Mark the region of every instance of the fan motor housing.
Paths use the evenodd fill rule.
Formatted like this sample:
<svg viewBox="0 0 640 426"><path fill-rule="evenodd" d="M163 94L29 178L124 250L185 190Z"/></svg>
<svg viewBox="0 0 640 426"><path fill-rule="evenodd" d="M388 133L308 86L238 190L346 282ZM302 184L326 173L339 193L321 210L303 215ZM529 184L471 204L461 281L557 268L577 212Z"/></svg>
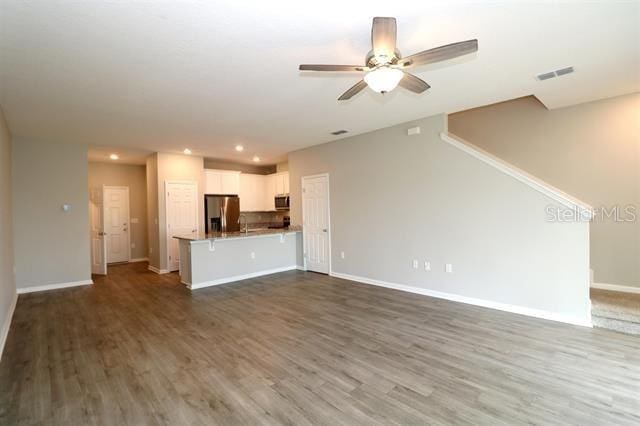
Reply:
<svg viewBox="0 0 640 426"><path fill-rule="evenodd" d="M377 57L374 55L373 50L369 51L366 56L365 61L366 66L370 68L374 68L377 66L388 64L397 64L401 57L402 57L400 52L398 49L394 49L394 55L390 58L389 58L384 62L379 62Z"/></svg>

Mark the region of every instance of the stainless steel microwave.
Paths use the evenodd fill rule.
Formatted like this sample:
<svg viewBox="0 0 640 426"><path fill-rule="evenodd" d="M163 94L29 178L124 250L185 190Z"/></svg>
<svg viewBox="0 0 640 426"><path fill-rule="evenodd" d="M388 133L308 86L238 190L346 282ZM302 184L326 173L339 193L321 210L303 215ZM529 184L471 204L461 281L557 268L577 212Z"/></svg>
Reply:
<svg viewBox="0 0 640 426"><path fill-rule="evenodd" d="M275 206L276 210L289 210L290 206L290 197L287 195L277 195L279 196L275 196Z"/></svg>

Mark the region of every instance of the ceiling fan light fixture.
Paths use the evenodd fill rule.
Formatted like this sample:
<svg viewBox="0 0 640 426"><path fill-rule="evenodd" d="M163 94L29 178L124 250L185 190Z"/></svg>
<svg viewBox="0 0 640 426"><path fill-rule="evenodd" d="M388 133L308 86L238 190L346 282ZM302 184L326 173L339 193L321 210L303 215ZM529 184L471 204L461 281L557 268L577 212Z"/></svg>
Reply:
<svg viewBox="0 0 640 426"><path fill-rule="evenodd" d="M388 67L381 67L369 72L364 76L364 80L371 89L379 93L385 93L393 90L404 76L404 72L398 69Z"/></svg>

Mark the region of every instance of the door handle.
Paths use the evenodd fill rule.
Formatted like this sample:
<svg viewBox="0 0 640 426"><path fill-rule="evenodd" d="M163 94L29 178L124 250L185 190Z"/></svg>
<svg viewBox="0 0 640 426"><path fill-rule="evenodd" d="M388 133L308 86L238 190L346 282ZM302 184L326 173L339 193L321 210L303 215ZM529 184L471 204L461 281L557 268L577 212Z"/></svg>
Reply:
<svg viewBox="0 0 640 426"><path fill-rule="evenodd" d="M104 236L108 234L105 232L101 232L103 231L99 232L98 233L99 236Z"/></svg>
<svg viewBox="0 0 640 426"><path fill-rule="evenodd" d="M327 229L323 229L322 232L326 233L329 231Z"/></svg>
<svg viewBox="0 0 640 426"><path fill-rule="evenodd" d="M123 232L127 232L127 230L129 229L125 228L124 227Z"/></svg>

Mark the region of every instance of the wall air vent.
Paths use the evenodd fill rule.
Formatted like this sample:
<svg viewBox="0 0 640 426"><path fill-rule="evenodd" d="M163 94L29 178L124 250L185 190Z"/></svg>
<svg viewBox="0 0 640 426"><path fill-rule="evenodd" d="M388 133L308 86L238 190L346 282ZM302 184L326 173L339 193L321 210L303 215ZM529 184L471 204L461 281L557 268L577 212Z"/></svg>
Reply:
<svg viewBox="0 0 640 426"><path fill-rule="evenodd" d="M542 81L557 77L558 77L569 74L574 72L574 68L572 67L567 67L565 68L559 69L554 71L543 73L536 76L536 80Z"/></svg>
<svg viewBox="0 0 640 426"><path fill-rule="evenodd" d="M348 132L347 130L341 129L342 130L338 130L330 133L333 135L340 135L344 134Z"/></svg>

